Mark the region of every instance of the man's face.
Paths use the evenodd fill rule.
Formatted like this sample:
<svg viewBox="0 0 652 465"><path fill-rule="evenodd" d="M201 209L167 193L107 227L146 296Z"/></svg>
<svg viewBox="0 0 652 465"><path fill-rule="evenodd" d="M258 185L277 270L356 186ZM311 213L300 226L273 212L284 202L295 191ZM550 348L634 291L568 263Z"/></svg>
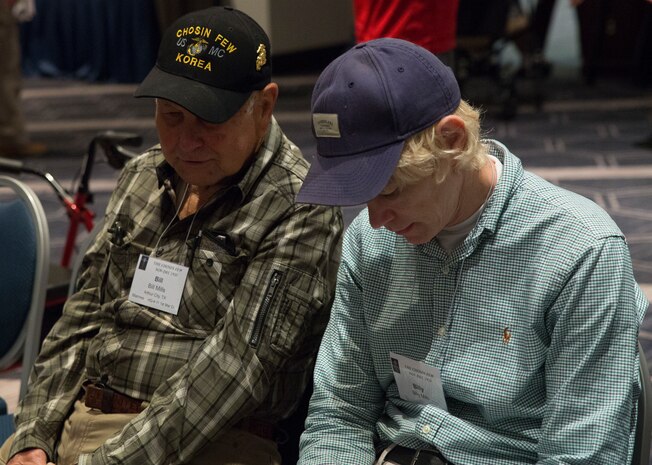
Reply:
<svg viewBox="0 0 652 465"><path fill-rule="evenodd" d="M214 187L226 177L231 176L239 172L258 147L267 130L269 119L262 109L259 100L261 95L253 96L254 101L247 101L237 113L225 122L216 124L206 122L175 103L157 98L155 120L160 141L165 158L184 181L191 185L206 188Z"/></svg>
<svg viewBox="0 0 652 465"><path fill-rule="evenodd" d="M445 228L458 223L464 218L460 218L461 195L463 180L462 175L451 169L443 182L437 183L433 176L426 177L415 183L398 190L391 180L383 191L367 204L370 224L374 228L383 227L405 237L407 241L413 244L421 244L429 242Z"/></svg>

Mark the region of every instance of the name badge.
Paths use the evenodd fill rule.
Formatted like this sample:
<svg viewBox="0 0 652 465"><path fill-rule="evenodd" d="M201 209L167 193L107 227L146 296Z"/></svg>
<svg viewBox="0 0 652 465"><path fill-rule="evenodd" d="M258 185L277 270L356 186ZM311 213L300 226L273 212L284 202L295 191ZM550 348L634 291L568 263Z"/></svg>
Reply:
<svg viewBox="0 0 652 465"><path fill-rule="evenodd" d="M398 389L400 398L407 401L422 404L427 404L434 405L446 411L447 407L444 395L439 369L428 365L422 362L413 360L403 356L390 352L390 357L394 376Z"/></svg>
<svg viewBox="0 0 652 465"><path fill-rule="evenodd" d="M138 260L138 264L130 290L129 301L171 314L177 315L188 271L188 267L141 254Z"/></svg>

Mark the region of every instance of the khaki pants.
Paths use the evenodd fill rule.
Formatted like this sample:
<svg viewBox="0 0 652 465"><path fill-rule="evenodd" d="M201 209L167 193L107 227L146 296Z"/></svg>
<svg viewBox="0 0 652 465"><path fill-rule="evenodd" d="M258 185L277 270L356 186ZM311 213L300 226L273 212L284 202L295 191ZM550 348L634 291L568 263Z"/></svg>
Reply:
<svg viewBox="0 0 652 465"><path fill-rule="evenodd" d="M96 410L87 408L82 402L76 401L73 412L65 422L57 452L58 458L55 465L75 465L79 455L92 452L102 445L106 440L120 431L136 414L104 414ZM217 441L210 444L188 463L192 465L281 465L281 460L275 442L261 438L243 430L233 429L220 436ZM6 464L13 439L12 435L0 449L0 465Z"/></svg>

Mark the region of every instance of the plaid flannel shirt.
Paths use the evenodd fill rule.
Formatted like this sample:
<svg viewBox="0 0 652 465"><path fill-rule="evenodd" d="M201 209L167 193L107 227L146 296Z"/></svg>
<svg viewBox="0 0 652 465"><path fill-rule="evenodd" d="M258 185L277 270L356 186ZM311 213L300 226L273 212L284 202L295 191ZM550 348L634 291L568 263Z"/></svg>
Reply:
<svg viewBox="0 0 652 465"><path fill-rule="evenodd" d="M106 224L85 257L77 291L66 304L62 316L45 341L31 377L29 391L16 412L17 430L11 454L30 447L42 448L55 461L56 443L63 424L85 380L102 381L121 393L150 402L146 409L92 455L81 456L79 464L181 463L192 457L200 448L242 418L251 417L274 421L285 417L294 409L311 375L316 351L329 315L340 252L343 223L340 209L297 204L293 200L309 167L297 147L286 138L274 120L265 141L244 175L222 191L195 215L179 220L175 216L176 176L157 147L126 165L106 211ZM151 255L158 241L156 257L190 267L177 316L129 302L128 296L139 254Z"/></svg>

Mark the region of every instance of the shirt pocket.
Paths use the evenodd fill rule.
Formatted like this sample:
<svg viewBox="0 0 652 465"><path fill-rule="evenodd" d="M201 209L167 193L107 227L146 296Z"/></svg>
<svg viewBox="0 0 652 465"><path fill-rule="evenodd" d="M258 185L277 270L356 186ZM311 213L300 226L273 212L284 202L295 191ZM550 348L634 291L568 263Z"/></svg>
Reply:
<svg viewBox="0 0 652 465"><path fill-rule="evenodd" d="M328 318L328 311L324 311L324 305L320 297L324 295L322 282L313 277L289 268L275 268L270 272L260 306L253 322L253 328L249 341L250 346L257 350L259 356L273 364L281 363L289 357L306 354L300 352L312 350L314 344L303 344L307 340L319 341Z"/></svg>
<svg viewBox="0 0 652 465"><path fill-rule="evenodd" d="M212 330L225 314L232 299L249 261L246 253L236 249L226 250L204 235L198 248L194 253L184 290L181 307L178 316L178 322L182 328L186 328Z"/></svg>
<svg viewBox="0 0 652 465"><path fill-rule="evenodd" d="M317 307L308 294L301 290L292 286L288 286L282 296L271 333L270 342L270 348L284 355L290 356L300 347L301 343L306 335L310 330L311 323L315 312L317 311Z"/></svg>
<svg viewBox="0 0 652 465"><path fill-rule="evenodd" d="M109 251L108 256L103 274L103 279L100 291L100 298L102 303L120 299L128 296L135 272L140 254L146 253L146 248L133 243L127 234L116 243L113 239L109 238Z"/></svg>

